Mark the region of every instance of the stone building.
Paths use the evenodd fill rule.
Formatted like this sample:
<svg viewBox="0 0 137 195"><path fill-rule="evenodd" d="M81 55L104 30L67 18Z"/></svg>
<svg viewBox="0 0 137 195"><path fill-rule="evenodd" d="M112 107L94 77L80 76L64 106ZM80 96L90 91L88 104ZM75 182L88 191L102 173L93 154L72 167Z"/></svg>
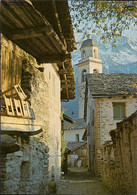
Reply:
<svg viewBox="0 0 137 195"><path fill-rule="evenodd" d="M2 113L1 120L1 137L2 141L1 150L1 194L43 194L52 193L51 189L59 182L61 171L61 123L60 119L61 111L61 100L67 100L75 98L75 81L74 74L71 62L71 53L75 48L75 42L67 0L58 2L54 1L50 2L46 1L32 1L28 0L19 2L15 1L1 1L1 22L2 26L1 43L1 99L2 103L1 108Z"/></svg>
<svg viewBox="0 0 137 195"><path fill-rule="evenodd" d="M85 123L84 119L75 119L77 120L72 123L74 124L70 124L66 122L64 125L64 140L67 142L83 142L82 137L83 137L83 133L84 133L86 127L86 123Z"/></svg>
<svg viewBox="0 0 137 195"><path fill-rule="evenodd" d="M68 152L68 166L72 167L75 166L80 166L78 167L85 166L87 163L87 146L86 142L82 139L84 131L85 131L86 125L84 121L84 119L77 119L77 120L72 123L74 124L71 124L67 122L64 123L64 139L67 145L66 144L66 149Z"/></svg>
<svg viewBox="0 0 137 195"><path fill-rule="evenodd" d="M67 159L68 167L87 167L87 143L85 142L68 142L66 147L67 149Z"/></svg>
<svg viewBox="0 0 137 195"><path fill-rule="evenodd" d="M88 147L88 152L89 168L92 173L96 175L100 175L101 171L101 161L102 157L101 150L101 145L105 143L106 141L110 141L111 139L110 135L110 131L116 128L116 123L117 123L128 117L137 110L137 74L108 74L100 73L102 74L95 73L97 74L88 74L86 82L85 101L85 111L84 115L87 125L86 133L87 137Z"/></svg>

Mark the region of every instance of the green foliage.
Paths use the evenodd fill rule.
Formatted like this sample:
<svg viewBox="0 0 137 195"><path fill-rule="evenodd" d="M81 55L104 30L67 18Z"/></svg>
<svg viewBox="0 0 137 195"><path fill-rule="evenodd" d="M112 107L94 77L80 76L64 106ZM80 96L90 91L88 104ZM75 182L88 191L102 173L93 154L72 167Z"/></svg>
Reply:
<svg viewBox="0 0 137 195"><path fill-rule="evenodd" d="M95 1L85 0L82 1L78 0L72 0L70 3L72 18L74 25L75 28L78 33L83 33L83 37L92 30L92 33L96 33L98 36L102 31L104 34L102 38L101 36L101 38L104 43L113 40L116 42L116 39L120 36L121 36L123 31L129 28L129 27L132 22L135 26L137 23L137 19L136 21L137 15L137 1L105 1L93 0ZM91 25L91 21L93 21L95 25L91 26Z"/></svg>
<svg viewBox="0 0 137 195"><path fill-rule="evenodd" d="M74 125L69 123L70 124L65 124L65 129L70 130L74 129Z"/></svg>

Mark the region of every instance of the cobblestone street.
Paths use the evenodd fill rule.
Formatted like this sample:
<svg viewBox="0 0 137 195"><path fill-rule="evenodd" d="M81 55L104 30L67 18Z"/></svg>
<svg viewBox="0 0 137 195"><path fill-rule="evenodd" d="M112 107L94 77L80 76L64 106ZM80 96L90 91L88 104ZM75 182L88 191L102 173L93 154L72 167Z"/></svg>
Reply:
<svg viewBox="0 0 137 195"><path fill-rule="evenodd" d="M103 185L100 179L98 178L93 177L88 173L86 169L78 168L74 168L70 170L67 176L64 177L64 179L62 179L58 190L58 195L63 195L67 194L72 195L70 194L93 195L110 195L109 191L108 193L107 191Z"/></svg>

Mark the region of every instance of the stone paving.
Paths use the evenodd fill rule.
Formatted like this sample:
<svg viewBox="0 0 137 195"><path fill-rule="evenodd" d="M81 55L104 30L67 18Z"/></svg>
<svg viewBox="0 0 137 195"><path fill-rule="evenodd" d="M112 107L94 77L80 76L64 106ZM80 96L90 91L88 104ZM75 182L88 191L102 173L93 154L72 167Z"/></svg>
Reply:
<svg viewBox="0 0 137 195"><path fill-rule="evenodd" d="M90 173L88 173L86 169L80 168L72 168L68 174L68 175L63 178L65 179L62 179L57 193L59 195L65 195L69 194L69 195L73 194L82 195L110 195L110 193L105 188L102 183L100 179L101 178L96 178L91 176Z"/></svg>

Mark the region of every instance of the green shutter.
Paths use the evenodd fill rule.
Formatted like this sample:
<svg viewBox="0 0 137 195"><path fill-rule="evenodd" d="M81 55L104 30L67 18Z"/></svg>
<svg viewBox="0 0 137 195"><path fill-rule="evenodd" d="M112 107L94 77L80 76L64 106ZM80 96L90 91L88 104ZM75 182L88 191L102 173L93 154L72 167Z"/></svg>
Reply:
<svg viewBox="0 0 137 195"><path fill-rule="evenodd" d="M120 105L120 113L121 119L124 119L125 117L125 103L124 103Z"/></svg>
<svg viewBox="0 0 137 195"><path fill-rule="evenodd" d="M125 103L113 103L113 118L116 120L121 120L125 118Z"/></svg>

